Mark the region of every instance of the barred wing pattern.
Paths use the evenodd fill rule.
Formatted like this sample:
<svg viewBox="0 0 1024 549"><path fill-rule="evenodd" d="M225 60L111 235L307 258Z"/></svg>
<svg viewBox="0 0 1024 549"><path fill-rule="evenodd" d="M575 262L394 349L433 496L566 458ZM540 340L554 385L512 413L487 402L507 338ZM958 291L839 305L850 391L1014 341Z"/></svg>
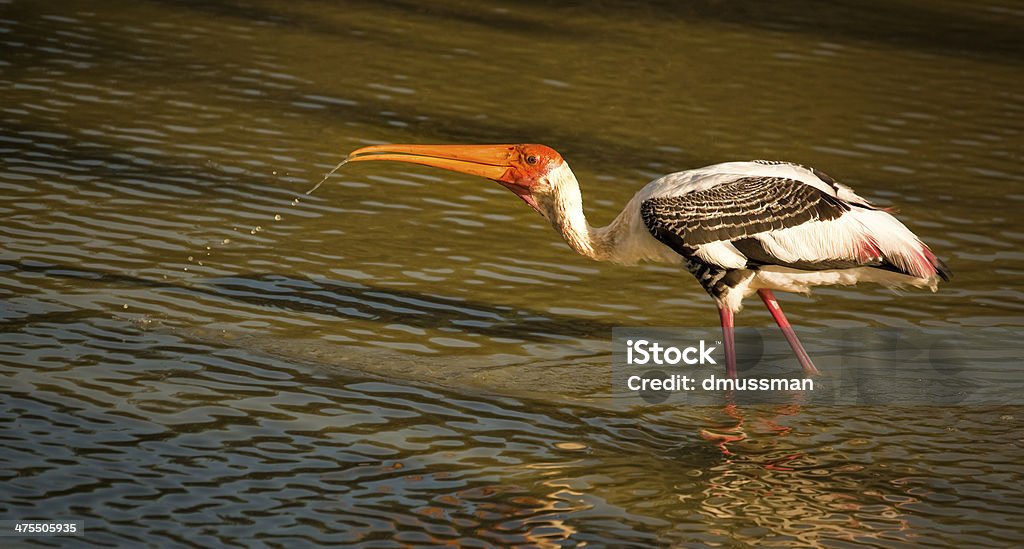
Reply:
<svg viewBox="0 0 1024 549"><path fill-rule="evenodd" d="M850 210L850 206L841 200L796 180L778 177L741 177L734 181L684 195L651 198L641 203L641 215L644 223L654 237L684 255L692 253L698 246L712 242L737 240L767 231L789 228L814 220L833 220Z"/></svg>

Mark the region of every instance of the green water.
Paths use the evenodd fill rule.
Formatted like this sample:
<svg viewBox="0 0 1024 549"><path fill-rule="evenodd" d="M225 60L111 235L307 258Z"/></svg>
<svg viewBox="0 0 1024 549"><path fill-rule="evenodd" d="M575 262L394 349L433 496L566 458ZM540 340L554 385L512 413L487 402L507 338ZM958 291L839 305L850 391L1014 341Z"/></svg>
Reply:
<svg viewBox="0 0 1024 549"><path fill-rule="evenodd" d="M711 326L718 321L713 304L687 273L667 266L615 267L577 258L542 219L493 182L402 164L346 165L311 196L292 203L352 150L373 143L544 143L561 151L581 181L590 219L604 225L645 182L664 173L730 160L785 159L817 167L898 214L957 274L941 291L895 294L877 287L821 289L811 297L779 295L797 327L1021 328L1024 308L1021 152L1024 148L1024 12L1014 2L696 3L624 4L344 2L0 2L0 519L75 519L87 522L82 539L34 538L41 545L417 545L854 546L1007 546L1020 538L1024 443L1020 407L608 406L611 328L618 326ZM772 319L752 301L737 323L768 326Z"/></svg>

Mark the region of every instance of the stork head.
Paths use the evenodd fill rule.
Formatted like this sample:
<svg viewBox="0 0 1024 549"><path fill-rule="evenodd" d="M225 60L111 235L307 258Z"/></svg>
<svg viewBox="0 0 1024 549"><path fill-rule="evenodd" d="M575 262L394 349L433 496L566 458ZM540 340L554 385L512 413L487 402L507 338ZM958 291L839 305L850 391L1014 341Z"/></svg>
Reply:
<svg viewBox="0 0 1024 549"><path fill-rule="evenodd" d="M559 200L559 195L565 186L566 173L574 185L575 180L559 153L547 146L536 144L508 144L504 145L378 145L361 148L349 154L347 162L372 161L398 161L441 168L494 180L507 188L548 219L552 219L552 209ZM575 195L579 193L577 185Z"/></svg>

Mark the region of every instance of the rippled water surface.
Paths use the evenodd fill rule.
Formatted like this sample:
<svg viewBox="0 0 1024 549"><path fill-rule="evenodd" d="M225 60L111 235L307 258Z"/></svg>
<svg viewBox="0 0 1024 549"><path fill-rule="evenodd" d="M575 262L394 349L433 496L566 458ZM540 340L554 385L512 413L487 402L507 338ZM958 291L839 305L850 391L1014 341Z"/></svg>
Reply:
<svg viewBox="0 0 1024 549"><path fill-rule="evenodd" d="M1024 12L1016 2L685 3L515 4L467 2L163 2L0 2L0 519L84 519L86 536L32 539L41 545L410 545L827 546L1004 546L1020 542L1024 476L1024 411L1018 407L615 406L608 399L611 328L618 326L709 326L718 321L712 303L687 273L663 266L615 267L577 258L538 217L500 187L483 180L401 164L346 165L314 195L292 202L352 149L379 142L542 142L557 148L575 168L594 222L605 224L643 183L663 173L727 160L777 157L819 167L879 203L891 207L949 263L957 276L939 291L897 294L875 287L822 289L812 297L781 295L792 321L806 327L1020 328L1024 326L1023 229ZM738 323L763 327L772 319L752 303Z"/></svg>

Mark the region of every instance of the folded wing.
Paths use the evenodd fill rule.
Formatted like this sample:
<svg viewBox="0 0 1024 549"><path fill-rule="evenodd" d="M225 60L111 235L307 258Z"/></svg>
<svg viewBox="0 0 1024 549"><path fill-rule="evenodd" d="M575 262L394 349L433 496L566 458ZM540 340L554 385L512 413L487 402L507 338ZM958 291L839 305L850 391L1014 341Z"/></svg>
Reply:
<svg viewBox="0 0 1024 549"><path fill-rule="evenodd" d="M894 217L862 200L851 202L800 181L783 177L743 176L705 189L676 196L660 196L647 199L641 203L641 217L653 236L683 256L728 269L746 268L751 269L772 265L810 271L862 267L873 267L924 279L936 276L947 279L948 270L915 235Z"/></svg>

